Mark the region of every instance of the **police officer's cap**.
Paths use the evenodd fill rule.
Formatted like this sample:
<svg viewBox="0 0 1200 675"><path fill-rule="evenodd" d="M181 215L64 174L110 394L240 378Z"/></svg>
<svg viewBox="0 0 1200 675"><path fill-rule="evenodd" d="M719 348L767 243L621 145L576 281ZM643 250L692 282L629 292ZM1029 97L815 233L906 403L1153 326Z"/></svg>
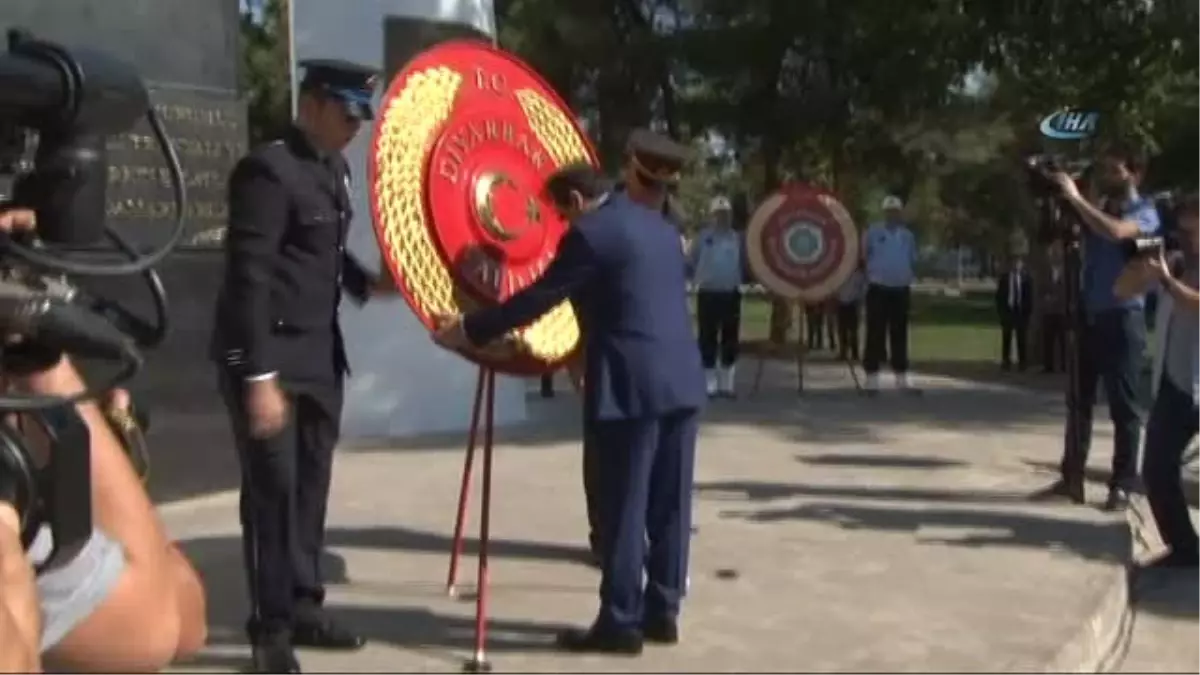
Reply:
<svg viewBox="0 0 1200 675"><path fill-rule="evenodd" d="M680 172L691 155L691 149L666 136L644 129L637 129L630 134L627 144L627 153L634 169L643 180L653 184L674 184L678 182Z"/></svg>
<svg viewBox="0 0 1200 675"><path fill-rule="evenodd" d="M300 86L302 90L318 91L341 100L345 103L348 114L358 119L367 120L373 119L373 111L371 105L374 90L378 80L378 70L373 68L346 61L333 59L312 59L301 61L299 65L306 71Z"/></svg>

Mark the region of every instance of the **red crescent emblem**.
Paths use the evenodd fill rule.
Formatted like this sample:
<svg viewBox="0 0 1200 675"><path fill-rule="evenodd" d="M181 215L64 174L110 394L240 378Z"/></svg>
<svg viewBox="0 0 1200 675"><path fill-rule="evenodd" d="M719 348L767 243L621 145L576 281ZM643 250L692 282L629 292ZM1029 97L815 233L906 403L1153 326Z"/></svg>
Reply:
<svg viewBox="0 0 1200 675"><path fill-rule="evenodd" d="M435 314L467 311L504 300L537 280L549 264L567 227L541 194L546 179L559 168L574 161L596 164L596 154L566 105L534 71L511 55L480 41L444 41L412 59L387 87L376 120L369 165L372 215L382 255L413 312L429 328ZM468 358L503 373L532 374L552 370L573 353L579 341L578 325L567 303L509 336L505 343L467 354Z"/></svg>

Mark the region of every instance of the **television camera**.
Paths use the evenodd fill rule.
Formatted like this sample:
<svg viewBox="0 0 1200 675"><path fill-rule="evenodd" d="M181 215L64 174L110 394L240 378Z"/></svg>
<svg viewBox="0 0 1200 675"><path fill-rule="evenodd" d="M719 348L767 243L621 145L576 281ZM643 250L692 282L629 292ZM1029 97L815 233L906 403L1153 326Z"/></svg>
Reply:
<svg viewBox="0 0 1200 675"><path fill-rule="evenodd" d="M168 330L166 293L154 267L177 246L183 235L186 192L178 157L136 68L99 50L65 48L14 29L7 34L7 53L0 52L0 175L11 180L11 189L0 204L0 210L23 208L36 213L36 229L26 233L0 233L0 377L35 373L57 364L64 353L121 364L119 372L76 396L60 397L0 392L0 415L22 414L40 428L50 445L46 461L31 452L26 438L8 424L0 424L0 496L13 502L21 517L22 539L27 547L44 524L51 530L55 548L42 567L54 567L75 557L92 532L89 431L72 404L97 397L131 378L143 364L140 349L156 346ZM127 132L143 116L160 147L171 179L175 208L174 226L165 245L145 254L105 222L108 136ZM154 301L155 318L149 321L114 302L92 295L77 285L75 278L137 274L143 278Z"/></svg>

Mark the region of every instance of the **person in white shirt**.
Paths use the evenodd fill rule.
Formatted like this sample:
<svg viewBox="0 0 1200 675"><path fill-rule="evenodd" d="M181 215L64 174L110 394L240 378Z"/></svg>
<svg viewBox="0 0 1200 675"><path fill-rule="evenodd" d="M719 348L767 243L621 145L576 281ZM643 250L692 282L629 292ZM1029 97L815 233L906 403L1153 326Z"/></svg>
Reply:
<svg viewBox="0 0 1200 675"><path fill-rule="evenodd" d="M706 385L709 396L734 397L735 366L739 355L741 304L740 287L746 275L743 236L733 228L731 201L723 195L712 199L710 206L710 225L701 230L693 241L690 256L690 270L696 289L696 306L698 339L706 375Z"/></svg>
<svg viewBox="0 0 1200 675"><path fill-rule="evenodd" d="M1200 248L1200 197L1191 193L1179 208L1178 231L1182 250L1170 257L1161 250L1152 255L1136 256L1126 264L1114 287L1114 294L1119 298L1134 297L1157 285L1161 293L1154 335L1154 355L1152 375L1153 404L1145 431L1142 464L1142 481L1158 532L1167 549L1166 554L1149 562L1149 567L1196 569L1200 564L1200 539L1191 518L1182 479L1183 454L1197 434L1200 396Z"/></svg>
<svg viewBox="0 0 1200 675"><path fill-rule="evenodd" d="M860 359L859 344L859 319L862 303L866 290L866 280L861 261L837 292L837 322L839 353L839 359L856 362Z"/></svg>
<svg viewBox="0 0 1200 675"><path fill-rule="evenodd" d="M863 368L866 375L865 390L868 395L875 395L879 390L878 372L883 361L889 356L898 389L919 394L908 382L908 335L910 307L910 288L913 281L917 250L913 234L902 221L903 201L898 197L889 195L882 202L883 222L871 225L864 234L862 247L868 285L866 295L866 343L864 353Z"/></svg>

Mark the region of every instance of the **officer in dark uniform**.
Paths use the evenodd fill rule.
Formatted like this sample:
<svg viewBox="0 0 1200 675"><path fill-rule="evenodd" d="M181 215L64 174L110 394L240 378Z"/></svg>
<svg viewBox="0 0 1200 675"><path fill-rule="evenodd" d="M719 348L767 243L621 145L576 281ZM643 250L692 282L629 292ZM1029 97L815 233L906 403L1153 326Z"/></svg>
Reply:
<svg viewBox="0 0 1200 675"><path fill-rule="evenodd" d="M229 224L225 245L226 272L217 307L211 355L217 363L221 390L232 421L242 471L241 512L244 552L253 611L247 626L256 672L300 672L292 645L331 649L360 649L365 640L335 624L322 610L324 591L319 567L334 446L337 442L347 361L337 310L343 289L358 303L390 287L390 277L380 282L344 251L351 216L349 168L341 153L365 121L372 118L371 100L377 74L370 68L338 61L309 61L299 90L298 117L282 138L256 148L236 165L228 184Z"/></svg>
<svg viewBox="0 0 1200 675"><path fill-rule="evenodd" d="M677 176L687 151L672 140L641 130L630 138L624 192L612 193L594 168L583 164L562 169L547 181L546 195L572 223L547 271L538 281L501 304L460 317L440 317L434 340L451 349L485 344L533 320L569 297L584 333L584 415L588 443L600 454L594 488L599 491L599 540L602 556L601 608L595 622L585 630L566 630L557 637L559 646L569 651L638 654L645 640L670 644L678 641L677 618L686 584L694 458L699 412L707 398L701 361L691 322L686 289L686 264L677 229L660 215L667 184Z"/></svg>

